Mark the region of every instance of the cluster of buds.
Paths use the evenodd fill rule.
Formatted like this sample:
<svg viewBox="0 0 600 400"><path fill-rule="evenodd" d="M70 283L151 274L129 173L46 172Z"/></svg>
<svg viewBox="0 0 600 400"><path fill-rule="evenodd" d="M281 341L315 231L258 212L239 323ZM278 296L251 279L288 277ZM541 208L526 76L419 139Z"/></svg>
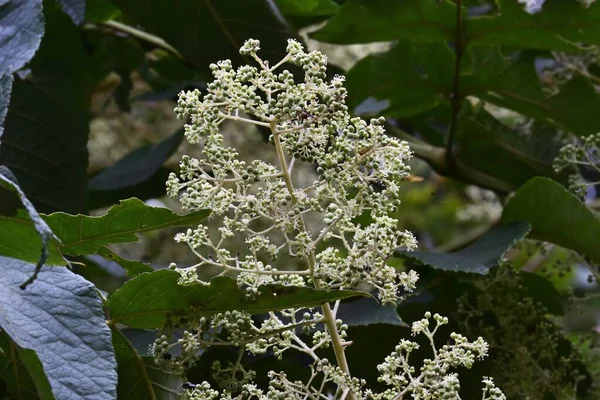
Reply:
<svg viewBox="0 0 600 400"><path fill-rule="evenodd" d="M261 43L250 38L239 51L242 55L255 61L257 66L244 65L236 69L228 59L211 65L214 80L203 95L197 90L180 94L175 112L179 118L190 118L184 129L187 141L201 145L202 158L182 157L179 175L171 174L167 183L168 194L179 199L185 211L210 208L212 221L218 220L221 227L214 233L205 224L176 235L176 241L187 244L200 261L193 266L174 269L180 273L182 285L207 284L199 271L209 267L236 278L239 285L251 299L263 285L309 286L318 289L371 288L383 304L397 304L403 293L414 290L418 275L413 271L403 271L388 265L388 260L398 248L413 250L418 245L412 234L399 228L396 220L390 217L399 207L399 183L409 177L411 152L407 144L385 134L383 117L367 122L349 115L343 76L326 77L326 56L318 52L306 53L297 41L289 39L285 58L272 66L257 55ZM178 368L194 362L202 351L211 346L231 346L239 348L239 357L235 363L213 365L213 377L220 385L220 393L205 382L185 392L184 397L190 399L280 399L333 398L337 399L398 398L398 386L379 396L364 390L365 381L351 376L344 353L349 327L337 318L338 302L333 306L324 303L319 312L313 309L293 309L269 313L260 321L243 312L233 311L189 322L177 342L170 345L164 336L157 340L153 350L159 363L175 362ZM299 351L310 357L312 375L307 384L289 380L284 372L270 371L270 386L263 390L253 384L254 372L244 369L241 362L245 353L260 355L270 352L280 359L287 350ZM271 164L266 157L249 162L240 159L238 150L227 146L220 128L224 121L247 123L269 131L277 162ZM471 344L457 335L457 345L438 351L435 362L445 366L470 365L471 352L481 355L481 340ZM297 185L305 179L301 165L314 167L316 179L307 185ZM320 355L325 347L334 349L337 365ZM232 250L228 242L241 239L245 245L243 251ZM293 73L281 68L288 63L304 77L297 83ZM299 259L299 267L278 263L283 257ZM182 353L172 360L165 354L176 344ZM396 373L381 366L383 377ZM317 215L318 224L311 223L310 215ZM427 385L437 378L431 377L422 384Z"/></svg>
<svg viewBox="0 0 600 400"><path fill-rule="evenodd" d="M577 171L569 177L569 189L579 196L584 197L590 187L600 184L600 134L597 134L577 139L577 143L573 144L568 144L561 148L559 155L554 161L553 167L557 173L566 168L573 168Z"/></svg>

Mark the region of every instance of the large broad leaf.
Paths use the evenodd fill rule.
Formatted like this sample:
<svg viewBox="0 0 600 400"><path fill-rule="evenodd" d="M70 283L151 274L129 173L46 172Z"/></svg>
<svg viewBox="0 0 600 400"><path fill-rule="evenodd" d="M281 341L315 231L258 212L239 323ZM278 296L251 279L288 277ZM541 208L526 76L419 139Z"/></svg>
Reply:
<svg viewBox="0 0 600 400"><path fill-rule="evenodd" d="M137 233L145 232L175 226L191 226L197 224L209 215L209 210L201 210L185 215L179 215L166 208L148 206L140 200L134 198L121 201L119 205L113 206L105 215L97 217L82 215L72 215L60 212L44 216L44 220L61 242L60 245L51 243L49 250L50 256L47 263L54 265L64 264L61 254L73 256L96 254L105 246L109 244L138 241ZM39 240L32 224L21 212L16 218L0 217L0 243L8 243L12 245L4 247L0 245L0 254L36 261L39 253ZM37 252L31 251L37 248Z"/></svg>
<svg viewBox="0 0 600 400"><path fill-rule="evenodd" d="M30 350L25 350L16 345L6 334L0 334L0 364L1 378L5 382L8 391L13 399L20 400L53 400L52 390L43 370L42 366L34 352Z"/></svg>
<svg viewBox="0 0 600 400"><path fill-rule="evenodd" d="M339 6L334 0L306 0L302 1L290 0L276 0L276 3L282 13L287 16L297 16L310 17L332 15L338 11Z"/></svg>
<svg viewBox="0 0 600 400"><path fill-rule="evenodd" d="M552 166L554 160L557 156L562 144L558 139L556 130L548 129L535 125L530 128L530 132L526 133L515 130L502 123L484 109L471 116L462 118L457 138L455 157L469 167L476 170L510 184L516 188L535 176L544 176L567 183L566 174L557 174Z"/></svg>
<svg viewBox="0 0 600 400"><path fill-rule="evenodd" d="M41 363L55 398L60 399L76 398L81 399L115 399L117 383L116 364L111 342L110 331L106 325L101 302L93 285L64 267L47 267L42 270L34 284L24 290L19 288L20 283L27 279L35 271L35 265L0 256L0 327L19 347L34 351Z"/></svg>
<svg viewBox="0 0 600 400"><path fill-rule="evenodd" d="M545 2L542 12L531 14L525 11L523 4L512 0L498 0L499 10L497 15L477 17L465 21L465 30L468 40L475 43L496 44L519 48L530 48L569 51L578 49L581 44L592 45L600 45L600 4L596 2L588 8L583 7L579 1L551 0Z"/></svg>
<svg viewBox="0 0 600 400"><path fill-rule="evenodd" d="M346 325L353 326L363 326L375 324L404 325L400 317L397 312L395 305L389 305L383 306L374 298L361 298L356 300L346 301L340 304L336 317L342 320Z"/></svg>
<svg viewBox="0 0 600 400"><path fill-rule="evenodd" d="M27 249L20 248L21 237L12 235L6 235L0 244L0 253L11 253L15 251L20 252L18 255L22 258L28 258L35 254L39 254L37 261L35 273L22 284L24 288L36 278L38 272L44 263L48 260L49 254L49 247L51 244L53 249L57 244L57 239L48 225L42 218L20 188L11 172L6 167L0 166L0 186L11 191L16 192L21 202L25 208L26 213L33 226L34 232L38 234L27 242ZM21 215L25 213L20 210Z"/></svg>
<svg viewBox="0 0 600 400"><path fill-rule="evenodd" d="M167 2L160 0L113 0L127 18L138 24L146 31L160 37L180 52L185 59L200 69L208 72L208 64L229 58L235 65L254 62L248 57L242 57L239 53L239 49L247 38L259 39L261 43L261 56L274 63L283 57L288 38L295 37L271 2L266 0L250 0L242 2L232 1L215 1L175 0ZM194 23L189 23L191 17Z"/></svg>
<svg viewBox="0 0 600 400"><path fill-rule="evenodd" d="M77 29L63 12L54 3L46 3L45 11L46 23L46 32L40 48L29 65L32 73L24 79L15 78L0 148L0 163L9 166L17 177L21 187L39 211L50 212L61 210L74 213L86 211L88 111L88 101L84 82L88 67L85 54Z"/></svg>
<svg viewBox="0 0 600 400"><path fill-rule="evenodd" d="M0 2L0 41L0 76L7 72L11 73L23 67L33 56L37 50L40 44L41 38L44 32L44 25L42 11L42 4L41 0L11 0Z"/></svg>
<svg viewBox="0 0 600 400"><path fill-rule="evenodd" d="M246 292L238 287L234 279L227 277L214 277L208 285L197 284L189 286L179 285L180 273L170 270L160 270L152 273L142 274L128 281L109 297L110 324L119 323L133 327L148 329L159 328L178 317L184 317L192 311L205 315L234 310L258 313L289 308L313 307L329 302L355 296L367 296L364 292L344 290L318 290L302 287L270 286L260 287L258 296L250 299L246 298Z"/></svg>
<svg viewBox="0 0 600 400"><path fill-rule="evenodd" d="M114 190L133 186L149 179L173 153L178 147L183 137L183 130L179 130L174 134L159 143L147 145L139 148L129 153L119 160L114 164L98 173L89 183L89 188L96 191L103 190Z"/></svg>
<svg viewBox="0 0 600 400"><path fill-rule="evenodd" d="M479 46L470 49L462 57L459 78L460 97L474 96L534 118L581 136L589 135L600 130L600 120L595 116L600 106L600 97L587 79L575 78L565 85L558 94L550 96L543 91L535 66L534 55L520 53L504 54L498 48ZM369 56L359 62L349 71L347 86L351 96L351 104L356 105L368 98L388 102L390 106L382 113L391 117L405 117L421 113L442 104L449 104L454 88L455 76L454 72L455 54L450 47L442 43L425 44L401 42L385 53Z"/></svg>
<svg viewBox="0 0 600 400"><path fill-rule="evenodd" d="M532 228L531 237L542 240L548 241L579 252L596 262L600 262L600 247L598 243L600 236L600 221L578 198L559 184L549 179L539 177L532 179L520 188L505 206L502 219L505 224L514 221L528 221Z"/></svg>
<svg viewBox="0 0 600 400"><path fill-rule="evenodd" d="M453 253L422 252L418 251L411 252L399 251L396 254L402 257L413 259L437 269L475 273L482 274L487 274L490 268L494 267L505 253L512 245L525 237L529 231L529 224L525 222L517 222L495 228L471 245L463 249Z"/></svg>
<svg viewBox="0 0 600 400"><path fill-rule="evenodd" d="M416 2L412 0L398 0L394 1L380 0L349 0L342 5L338 13L328 21L324 27L310 36L316 40L341 44L362 43L407 39L412 41L441 42L455 39L456 15L456 7L454 3L444 0L420 0Z"/></svg>
<svg viewBox="0 0 600 400"><path fill-rule="evenodd" d="M113 343L117 360L117 368L119 379L117 390L118 400L125 400L150 399L171 400L175 400L179 398L179 394L181 390L183 382L181 375L166 370L155 364L153 357L149 356L141 356L125 336L117 328L113 328Z"/></svg>

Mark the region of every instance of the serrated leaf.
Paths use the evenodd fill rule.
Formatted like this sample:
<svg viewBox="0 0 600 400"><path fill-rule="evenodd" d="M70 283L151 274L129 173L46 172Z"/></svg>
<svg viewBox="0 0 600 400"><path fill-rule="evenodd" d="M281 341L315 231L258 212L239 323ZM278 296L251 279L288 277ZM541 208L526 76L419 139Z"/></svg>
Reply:
<svg viewBox="0 0 600 400"><path fill-rule="evenodd" d="M46 32L39 49L29 64L30 74L24 79L16 79L13 84L10 104L4 124L4 131L0 148L0 163L11 168L19 180L22 189L40 212L51 212L59 210L70 212L86 212L87 162L87 143L89 126L88 111L89 107L85 79L89 67L78 30L64 13L53 3L49 2L44 9ZM10 1L9 6L20 2ZM31 30L37 29L32 25Z"/></svg>
<svg viewBox="0 0 600 400"><path fill-rule="evenodd" d="M186 314L194 309L205 315L234 310L245 311L253 314L289 308L312 307L325 303L354 296L369 296L364 292L344 290L318 290L302 287L270 286L261 287L257 296L252 299L246 299L246 292L238 287L234 279L227 277L214 277L208 285L197 284L189 286L179 285L180 273L170 270L160 270L150 273L142 274L128 281L110 296L108 303L111 324L119 323L137 328L152 329L163 327L167 320L167 314L173 317Z"/></svg>
<svg viewBox="0 0 600 400"><path fill-rule="evenodd" d="M578 198L559 184L547 178L538 177L532 179L518 189L505 205L502 217L502 223L509 223L515 221L528 221L533 228L530 237L554 243L573 250L587 256L595 262L600 262L600 247L597 242L600 237L600 221Z"/></svg>
<svg viewBox="0 0 600 400"><path fill-rule="evenodd" d="M453 253L444 253L413 251L414 252L399 251L395 252L398 256L416 260L437 269L453 271L457 271L483 274L487 274L490 268L494 267L505 253L512 245L525 237L530 229L529 224L524 222L514 222L514 223L492 229L481 238L471 245L463 249Z"/></svg>
<svg viewBox="0 0 600 400"><path fill-rule="evenodd" d="M93 285L64 267L45 267L40 273L35 283L24 290L19 288L20 283L29 277L35 271L35 265L5 257L0 257L0 325L3 331L21 348L34 351L39 359L52 389L53 395L58 399L74 398L95 400L115 398L117 381L116 366L109 329L106 325L101 302Z"/></svg>
<svg viewBox="0 0 600 400"><path fill-rule="evenodd" d="M230 59L234 65L253 63L250 57L244 57L239 54L239 49L248 38L261 40L261 56L275 63L283 57L288 38L297 37L279 16L277 10L269 0L252 0L241 2L201 2L194 0L177 0L166 2L159 0L113 0L127 18L139 25L146 31L160 37L180 52L184 58L199 69L208 73L209 64L225 59ZM195 23L189 23L190 16L196 16Z"/></svg>
<svg viewBox="0 0 600 400"><path fill-rule="evenodd" d="M421 0L417 2L410 0L398 0L394 1L380 0L348 0L340 8L337 14L329 20L323 28L310 35L314 39L321 41L340 44L363 43L404 39L429 42L436 41L444 42L455 39L456 15L456 7L454 3L444 0Z"/></svg>
<svg viewBox="0 0 600 400"><path fill-rule="evenodd" d="M75 216L60 212L49 215L46 219L50 227L62 242L61 251L72 256L94 254L102 247L108 244L138 241L137 233L155 230L173 226L188 226L199 223L209 215L209 210L202 210L183 215L179 215L166 208L149 206L138 199L134 198L121 201L119 205L113 206L105 215L98 217L92 217L80 214Z"/></svg>
<svg viewBox="0 0 600 400"><path fill-rule="evenodd" d="M37 247L37 252L32 252L33 249L25 250L22 256L29 256L29 252L35 253L39 254L34 274L21 284L24 288L36 278L38 272L42 266L49 258L49 249L54 248L58 240L50 228L40 215L20 188L14 176L10 170L4 166L0 166L0 186L11 191L16 192L27 213L28 218L31 222L37 236L34 241L34 247ZM18 249L20 245L18 236L10 235L5 235L4 239L0 244L0 253L12 252L14 249ZM0 225L0 233L4 227ZM27 244L31 245L32 241ZM52 241L52 248L50 246Z"/></svg>
<svg viewBox="0 0 600 400"><path fill-rule="evenodd" d="M100 249L109 244L138 241L137 233L145 232L175 226L189 226L197 224L209 215L209 210L201 210L185 215L179 215L166 208L148 206L139 199L134 198L121 201L119 205L114 206L104 215L95 217L84 215L72 215L61 212L42 217L62 244L50 242L47 264L54 265L64 265L65 261L60 254L74 256L96 254ZM0 254L33 262L37 261L38 252L32 251L39 248L39 239L31 222L21 213L15 217L0 217ZM1 246L5 243L10 243L10 246Z"/></svg>
<svg viewBox="0 0 600 400"><path fill-rule="evenodd" d="M112 165L101 171L89 181L89 189L96 191L115 190L136 185L149 179L176 150L183 139L183 128L161 142L144 146L132 151Z"/></svg>
<svg viewBox="0 0 600 400"><path fill-rule="evenodd" d="M97 254L108 260L115 262L119 265L124 269L127 276L133 277L145 272L150 272L155 271L149 264L139 261L130 260L123 258L107 247L102 247L98 250Z"/></svg>
<svg viewBox="0 0 600 400"><path fill-rule="evenodd" d="M117 360L119 381L117 389L117 395L119 400L155 399L166 400L178 400L183 382L181 375L163 369L155 363L153 357L149 356L140 356L128 340L121 332L114 328L113 331L113 343Z"/></svg>
<svg viewBox="0 0 600 400"><path fill-rule="evenodd" d="M13 0L0 2L0 25L2 29L0 32L0 76L7 72L11 73L20 69L31 59L39 47L44 30L44 22L42 12L42 4L41 0Z"/></svg>

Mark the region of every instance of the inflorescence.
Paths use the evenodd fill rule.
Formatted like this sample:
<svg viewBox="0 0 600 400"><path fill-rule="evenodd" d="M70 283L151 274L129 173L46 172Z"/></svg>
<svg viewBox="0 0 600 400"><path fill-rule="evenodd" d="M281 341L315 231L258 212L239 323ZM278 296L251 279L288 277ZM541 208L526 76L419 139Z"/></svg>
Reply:
<svg viewBox="0 0 600 400"><path fill-rule="evenodd" d="M182 157L180 175L171 174L167 182L168 194L179 199L185 210L209 209L222 224L214 235L205 224L176 235L176 241L187 244L200 261L195 265L183 268L171 266L181 274L181 285L208 284L201 278L203 269L216 268L221 275L234 276L249 298L255 296L260 286L272 284L332 289L372 288L383 304L395 304L414 288L418 277L415 271L400 271L387 263L397 248L415 249L418 243L410 232L399 229L397 221L390 216L399 206L399 183L409 176L411 152L407 144L385 134L382 118L373 119L368 123L359 118L352 118L345 103L346 91L342 75L327 79L325 56L319 52L306 53L299 42L289 39L285 58L272 66L257 55L261 43L250 38L239 52L256 62L257 66L244 65L236 69L226 60L210 65L214 79L203 95L197 90L181 93L175 112L179 118L190 118L184 129L187 141L201 144L202 158ZM232 346L240 348L237 363L213 365L213 376L221 387L220 393L205 382L185 392L186 399L302 399L307 398L364 399L399 399L407 392L420 399L445 398L459 389L458 376L449 369L459 366L470 367L475 359L486 356L487 346L481 338L471 343L458 334L452 334L455 343L434 351L434 358L426 361L418 376L407 363L409 353L417 345L404 340L379 368L382 379L391 389L378 395L364 388L365 381L352 377L344 355L344 348L349 345L347 327L337 316L339 301L332 307L327 303L319 309L295 309L269 313L260 323L244 312L235 311L199 318L187 318L182 336L173 344L167 336L158 338L153 347L156 361L182 372L197 360L199 352L211 346ZM287 350L303 352L312 359L310 380L306 383L289 380L284 372L270 371L270 387L263 391L253 384L254 372L243 368L241 361L244 353L258 355L270 352L280 359ZM220 127L224 121L235 121L254 125L269 131L278 163L273 164L261 159L248 162L240 160L237 149L226 146ZM307 187L296 187L298 167L302 163L315 166L318 178ZM437 327L430 332L429 316L413 325L413 334L424 334L431 340L437 328L448 321L436 314ZM276 263L283 255L298 259L302 268L282 269ZM244 239L246 252L234 254L227 246L233 237ZM484 399L503 399L490 380L485 380ZM297 84L293 73L281 68L286 64L302 70L303 80ZM336 357L335 364L320 355L319 350L332 347ZM317 214L323 223L315 228L307 216ZM170 351L174 345L181 345L181 355L171 358Z"/></svg>

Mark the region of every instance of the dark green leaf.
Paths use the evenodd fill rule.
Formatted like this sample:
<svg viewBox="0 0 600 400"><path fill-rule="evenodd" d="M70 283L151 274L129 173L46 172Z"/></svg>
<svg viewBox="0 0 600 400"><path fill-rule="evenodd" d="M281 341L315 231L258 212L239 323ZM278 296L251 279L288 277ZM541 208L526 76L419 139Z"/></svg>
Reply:
<svg viewBox="0 0 600 400"><path fill-rule="evenodd" d="M57 0L64 12L67 13L75 24L79 25L83 23L85 14L86 2L85 0Z"/></svg>
<svg viewBox="0 0 600 400"><path fill-rule="evenodd" d="M119 381L117 389L118 400L130 400L144 399L177 400L183 383L181 376L163 369L155 364L153 357L147 356L140 356L128 340L121 332L114 328L113 331L113 343L117 360Z"/></svg>
<svg viewBox="0 0 600 400"><path fill-rule="evenodd" d="M120 14L120 10L109 0L87 0L85 10L85 20L91 22L105 22L112 19L116 19Z"/></svg>
<svg viewBox="0 0 600 400"><path fill-rule="evenodd" d="M516 222L508 225L494 228L474 243L466 248L453 253L441 253L413 251L415 252L398 251L397 255L408 258L413 259L437 269L475 273L482 274L487 274L490 268L494 267L505 253L514 243L523 239L530 229L529 224L522 222Z"/></svg>
<svg viewBox="0 0 600 400"><path fill-rule="evenodd" d="M145 272L151 272L155 270L148 264L138 261L130 260L123 258L107 247L102 247L98 250L97 254L103 257L108 260L112 261L120 265L125 271L128 276L133 277Z"/></svg>
<svg viewBox="0 0 600 400"><path fill-rule="evenodd" d="M517 190L514 196L506 203L502 217L502 222L507 223L515 221L528 221L532 228L531 237L551 242L570 249L580 252L596 262L600 262L600 247L597 242L600 237L600 221L578 198L559 184L547 178L538 177L532 179Z"/></svg>
<svg viewBox="0 0 600 400"><path fill-rule="evenodd" d="M456 6L452 2L445 0L420 0L416 2L411 0L348 0L341 7L338 13L321 29L310 36L314 39L326 42L343 44L362 43L403 39L428 42L437 41L442 42L455 39L456 15Z"/></svg>
<svg viewBox="0 0 600 400"><path fill-rule="evenodd" d="M333 0L306 0L302 1L290 0L276 0L276 3L282 13L287 16L289 15L296 16L317 16L332 15L336 13L339 7Z"/></svg>
<svg viewBox="0 0 600 400"><path fill-rule="evenodd" d="M600 4L593 4L588 8L583 7L580 2L559 0L546 1L543 7L543 11L532 15L526 12L523 5L517 1L509 0L498 0L499 8L498 14L492 17L488 16L475 17L466 21L465 26L467 40L474 43L497 44L518 48L532 48L565 51L571 51L579 49L580 44L600 45Z"/></svg>
<svg viewBox="0 0 600 400"><path fill-rule="evenodd" d="M11 73L20 69L31 59L37 50L40 44L41 38L44 32L44 24L42 12L42 4L41 0L12 0L0 2L0 25L3 29L0 33L0 77L6 73Z"/></svg>
<svg viewBox="0 0 600 400"><path fill-rule="evenodd" d="M108 191L96 191L90 190L90 210L108 207L118 203L121 199L125 199L135 197L145 201L146 200L159 198L166 195L166 184L169 174L174 171L164 167L160 167L154 174L145 181L131 187L126 187L121 189Z"/></svg>
<svg viewBox="0 0 600 400"><path fill-rule="evenodd" d="M183 135L183 130L179 130L174 134L158 143L141 147L129 153L109 167L101 171L93 178L89 182L89 188L96 191L103 190L114 190L133 186L149 179L176 150L181 142Z"/></svg>
<svg viewBox="0 0 600 400"><path fill-rule="evenodd" d="M88 66L77 29L65 14L51 2L45 8L46 32L40 48L29 65L32 73L25 79L16 79L13 84L11 101L6 118L0 151L0 163L10 167L19 180L21 188L40 212L51 212L59 210L70 212L82 212L86 210L88 113L88 100L84 84Z"/></svg>
<svg viewBox="0 0 600 400"><path fill-rule="evenodd" d="M167 315L175 318L186 315L194 309L205 315L234 310L258 313L289 308L312 307L328 302L354 296L366 296L364 292L341 290L317 290L301 287L265 286L260 289L255 299L246 299L246 292L238 287L234 279L226 277L214 277L208 285L197 284L189 286L179 285L180 273L170 270L160 270L150 273L141 274L129 281L109 297L109 306L111 323L119 323L133 327L151 329L163 327L169 319Z"/></svg>
<svg viewBox="0 0 600 400"><path fill-rule="evenodd" d="M28 199L18 185L12 172L3 166L0 166L0 186L17 193L38 236L35 241L39 243L38 250L39 258L37 262L35 273L23 283L23 289L36 278L38 272L42 266L49 258L49 242L58 240L51 229L38 213L35 208ZM5 236L0 246L0 253L12 252L13 249L18 250L20 243L20 237L12 235L3 235ZM20 255L24 257L29 257L29 253Z"/></svg>
<svg viewBox="0 0 600 400"><path fill-rule="evenodd" d="M342 302L338 308L337 318L341 319L344 323L350 326L363 326L375 324L400 325L404 325L398 314L395 306L391 305L383 306L374 298L361 298L357 300Z"/></svg>
<svg viewBox="0 0 600 400"><path fill-rule="evenodd" d="M102 247L108 244L137 241L137 233L155 230L173 226L188 226L197 224L209 215L209 210L201 210L185 215L179 215L166 208L149 206L137 198L122 200L119 205L113 206L105 215L98 217L93 217L82 215L75 216L63 213L54 213L46 218L49 225L62 242L61 252L72 256L94 254Z"/></svg>
<svg viewBox="0 0 600 400"><path fill-rule="evenodd" d="M65 265L60 253L74 256L95 254L103 247L109 244L138 241L137 233L149 231L175 226L189 226L197 224L209 215L209 211L202 210L181 216L165 208L148 206L138 199L133 198L121 201L119 205L113 206L105 215L97 217L82 215L72 215L64 213L54 213L43 218L62 244L50 242L49 251L50 256L46 263L52 265ZM0 239L0 254L7 255L29 261L35 262L39 253L40 241L31 222L26 219L25 214L21 213L15 217L0 217ZM2 243L10 243L10 246L2 246ZM18 238L9 242L11 237Z"/></svg>
<svg viewBox="0 0 600 400"><path fill-rule="evenodd" d="M532 126L527 134L510 128L498 120L485 110L481 110L473 116L461 118L461 128L457 136L456 158L471 168L508 183L516 188L535 176L544 176L567 183L566 174L557 174L552 167L553 161L557 155L562 144L558 139L556 130L548 129L538 126Z"/></svg>
<svg viewBox="0 0 600 400"><path fill-rule="evenodd" d="M510 109L581 136L589 135L600 130L600 120L595 116L600 106L600 97L587 79L579 77L571 80L555 95L547 95L542 88L535 67L535 56L525 53L503 54L498 48L479 46L470 49L462 56L459 83L461 97L472 95L497 105ZM405 117L421 113L442 104L449 104L454 88L454 74L455 54L450 47L442 43L420 44L401 42L385 53L367 57L355 65L348 73L348 89L351 96L351 104L355 106L368 98L389 102L389 107L383 112L387 117Z"/></svg>
<svg viewBox="0 0 600 400"><path fill-rule="evenodd" d="M160 37L180 52L185 59L202 71L208 71L208 64L229 58L235 65L254 62L248 57L242 57L239 53L239 49L247 38L253 38L261 41L261 56L275 63L283 57L288 38L295 36L280 17L270 1L265 0L202 2L194 0L175 0L167 2L160 0L113 0L127 18L139 25L146 31ZM194 22L190 24L190 16L194 17Z"/></svg>
<svg viewBox="0 0 600 400"><path fill-rule="evenodd" d="M101 302L93 285L64 267L47 267L42 270L34 284L24 290L19 288L20 283L27 279L35 270L35 265L0 256L0 325L5 333L21 348L32 350L37 354L56 399L98 399L115 398L117 380L115 360L108 327L106 326Z"/></svg>
<svg viewBox="0 0 600 400"><path fill-rule="evenodd" d="M20 400L54 400L49 383L46 378L39 360L33 351L21 349L5 334L0 334L0 364L1 378L6 383L7 388L13 399Z"/></svg>

